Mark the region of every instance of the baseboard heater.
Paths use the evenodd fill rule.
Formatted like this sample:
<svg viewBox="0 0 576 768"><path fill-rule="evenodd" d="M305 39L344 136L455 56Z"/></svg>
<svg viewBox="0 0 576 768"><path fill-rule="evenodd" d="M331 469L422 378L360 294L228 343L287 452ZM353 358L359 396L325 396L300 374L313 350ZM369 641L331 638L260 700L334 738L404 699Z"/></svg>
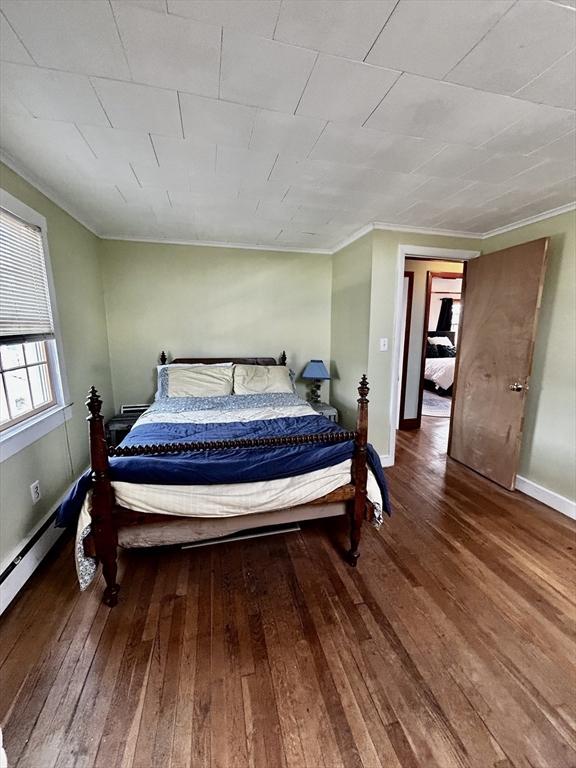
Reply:
<svg viewBox="0 0 576 768"><path fill-rule="evenodd" d="M222 537L218 537L182 545L180 549L191 549L215 544L219 544L281 534L300 531L301 529L299 523L287 523L274 526L264 526L260 528L248 529Z"/></svg>

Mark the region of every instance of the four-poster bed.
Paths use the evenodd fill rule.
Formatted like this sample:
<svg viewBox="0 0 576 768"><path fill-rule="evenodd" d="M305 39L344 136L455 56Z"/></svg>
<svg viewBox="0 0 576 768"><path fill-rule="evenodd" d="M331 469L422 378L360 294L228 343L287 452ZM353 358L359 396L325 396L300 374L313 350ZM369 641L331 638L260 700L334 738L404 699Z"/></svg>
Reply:
<svg viewBox="0 0 576 768"><path fill-rule="evenodd" d="M211 456L221 457L223 452L243 450L275 450L279 448L297 451L299 446L331 446L347 443L351 446L352 467L350 481L322 496L306 503L306 508L314 505L345 504L350 522L350 548L346 554L346 561L354 567L358 559L362 520L375 509L367 496L368 462L368 381L363 374L358 389L358 411L355 431L347 431L331 423L330 429L309 433L264 437L244 437L233 439L216 439L121 445L117 447L107 446L102 411L102 402L95 388L91 387L87 401L90 442L90 481L91 499L89 505L91 522L90 531L82 540L83 553L101 563L106 586L102 602L109 606L115 606L118 600L117 567L118 532L128 527L160 522L164 524L183 520L180 515L137 511L118 504L111 476L109 458L173 457L197 455L204 459ZM228 358L176 358L169 365L216 365L220 364L277 366L273 358ZM166 355L163 351L160 357L161 366L167 364ZM283 352L278 365L286 365L286 356ZM291 511L297 512L300 507L294 507Z"/></svg>

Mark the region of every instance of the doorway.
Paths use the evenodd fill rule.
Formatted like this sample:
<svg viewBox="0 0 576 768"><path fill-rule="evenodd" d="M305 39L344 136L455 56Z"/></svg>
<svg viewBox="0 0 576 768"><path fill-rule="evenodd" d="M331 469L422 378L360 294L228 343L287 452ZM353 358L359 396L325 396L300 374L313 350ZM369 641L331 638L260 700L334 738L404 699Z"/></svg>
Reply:
<svg viewBox="0 0 576 768"><path fill-rule="evenodd" d="M410 256L404 260L404 282L409 286L408 301L404 301L403 312L402 363L399 381L400 392L399 429L404 430L420 429L424 420L443 420L447 426L450 418L463 287L464 265L462 261L448 261L420 256ZM447 432L445 445L447 449Z"/></svg>

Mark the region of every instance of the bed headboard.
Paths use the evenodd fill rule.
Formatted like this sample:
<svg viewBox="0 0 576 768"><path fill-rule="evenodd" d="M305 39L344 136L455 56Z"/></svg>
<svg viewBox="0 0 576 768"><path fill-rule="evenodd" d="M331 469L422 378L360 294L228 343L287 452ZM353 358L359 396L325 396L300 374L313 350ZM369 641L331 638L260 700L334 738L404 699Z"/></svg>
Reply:
<svg viewBox="0 0 576 768"><path fill-rule="evenodd" d="M455 331L447 331L442 332L434 331L427 331L427 338L445 337L449 338L453 345L455 345Z"/></svg>
<svg viewBox="0 0 576 768"><path fill-rule="evenodd" d="M230 362L237 364L270 366L281 365L286 365L286 353L283 351L278 361L274 358L268 357L234 357L204 358L200 357L196 358L176 358L170 361L170 364L212 364ZM160 362L163 366L168 363L168 359L164 351L160 354Z"/></svg>

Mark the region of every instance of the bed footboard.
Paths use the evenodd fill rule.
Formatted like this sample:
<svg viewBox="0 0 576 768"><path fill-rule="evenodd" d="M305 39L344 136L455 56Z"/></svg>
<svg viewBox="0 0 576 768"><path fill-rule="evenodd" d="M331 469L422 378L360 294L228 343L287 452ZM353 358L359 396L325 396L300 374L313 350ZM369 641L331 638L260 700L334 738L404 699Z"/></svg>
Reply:
<svg viewBox="0 0 576 768"><path fill-rule="evenodd" d="M92 528L89 545L90 552L101 563L106 586L102 602L111 607L117 604L119 588L117 581L117 551L118 541L117 530L118 522L115 518L115 497L109 470L109 456L141 456L252 447L270 447L316 443L321 444L354 441L354 450L352 470L353 498L349 499L350 535L350 548L346 554L346 560L353 567L358 561L361 530L367 511L367 480L368 382L364 374L358 388L358 410L356 430L284 437L186 442L156 445L138 445L126 447L109 447L106 442L102 412L102 400L93 386L90 390L86 405L90 414L87 419L89 423L92 495L90 509ZM331 501L330 494L325 501Z"/></svg>

